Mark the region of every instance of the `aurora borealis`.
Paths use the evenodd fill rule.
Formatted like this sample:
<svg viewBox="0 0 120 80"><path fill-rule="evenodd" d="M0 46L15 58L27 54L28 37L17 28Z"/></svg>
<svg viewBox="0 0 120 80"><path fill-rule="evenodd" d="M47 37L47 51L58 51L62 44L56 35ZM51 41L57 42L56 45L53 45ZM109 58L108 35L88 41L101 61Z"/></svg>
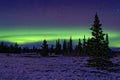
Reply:
<svg viewBox="0 0 120 80"><path fill-rule="evenodd" d="M86 36L86 39L90 37L91 37L91 32L89 29L92 25L94 20L94 16L96 12L97 12L100 18L101 23L103 24L102 27L104 32L109 34L110 39L110 46L113 47L120 47L120 1L118 0L111 0L107 1L103 0L91 0L93 1L87 0L0 0L0 41L10 42L15 43L22 44L38 42L42 41L45 39L49 41L60 39L69 39L70 37L71 36L73 40L82 39L83 39L84 35Z"/></svg>
<svg viewBox="0 0 120 80"><path fill-rule="evenodd" d="M1 34L3 35L0 35L0 37L1 41L5 41L15 43L22 44L29 43L40 42L44 40L45 39L49 41L49 40L53 40L54 41L58 39L69 39L70 37L71 36L73 40L76 40L80 38L81 39L83 39L84 35L86 36L86 39L90 37L91 37L91 31L88 29L80 28L78 27L74 28L70 27L68 31L68 28L57 28L53 27L47 28L49 27L40 28L36 27L38 28L18 28L14 29L16 28L12 29L11 28L9 29L5 29L1 30ZM109 30L105 30L106 33L109 33L110 37L110 41L112 40L113 41L115 40L113 39L119 37L119 32ZM114 42L110 43L110 46L114 46L119 47L119 44L116 44L116 42ZM119 40L118 41L119 43Z"/></svg>

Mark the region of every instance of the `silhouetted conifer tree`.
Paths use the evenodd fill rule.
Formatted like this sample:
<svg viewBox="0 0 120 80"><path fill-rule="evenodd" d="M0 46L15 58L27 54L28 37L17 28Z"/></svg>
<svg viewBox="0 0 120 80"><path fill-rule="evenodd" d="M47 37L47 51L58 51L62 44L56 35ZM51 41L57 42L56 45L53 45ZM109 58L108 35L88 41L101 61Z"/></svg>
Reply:
<svg viewBox="0 0 120 80"><path fill-rule="evenodd" d="M9 53L21 53L21 46L20 48L16 42L14 45L10 45L9 49Z"/></svg>
<svg viewBox="0 0 120 80"><path fill-rule="evenodd" d="M68 43L68 51L71 55L73 48L72 41L72 37L70 37L70 39Z"/></svg>
<svg viewBox="0 0 120 80"><path fill-rule="evenodd" d="M86 42L87 44L86 39L84 35L83 42L83 47L82 52L83 54L81 55L86 55L87 53L86 46L87 46Z"/></svg>
<svg viewBox="0 0 120 80"><path fill-rule="evenodd" d="M3 53L4 51L4 45L5 47L4 42L1 42L0 45L0 52Z"/></svg>
<svg viewBox="0 0 120 80"><path fill-rule="evenodd" d="M41 51L42 49L41 54L41 55L45 57L46 56L48 56L48 45L46 40L44 40L42 46L40 47L42 47Z"/></svg>
<svg viewBox="0 0 120 80"><path fill-rule="evenodd" d="M14 53L20 53L20 49L17 43L15 43L14 48Z"/></svg>
<svg viewBox="0 0 120 80"><path fill-rule="evenodd" d="M95 20L93 25L90 29L92 30L92 36L93 36L91 41L92 41L90 45L92 45L91 48L93 48L94 51L90 53L93 53L95 57L96 56L101 57L101 56L105 57L105 54L108 54L105 52L109 52L108 51L106 47L107 47L106 44L106 40L104 38L105 34L103 32L101 26L103 25L101 24L100 23L97 13L95 16ZM108 45L108 40L107 43ZM107 51L106 51L106 50L107 50Z"/></svg>
<svg viewBox="0 0 120 80"><path fill-rule="evenodd" d="M67 55L67 50L68 52L67 47L67 43L65 39L63 42L63 55Z"/></svg>
<svg viewBox="0 0 120 80"><path fill-rule="evenodd" d="M108 34L106 34L106 45L108 49L109 47L109 43Z"/></svg>
<svg viewBox="0 0 120 80"><path fill-rule="evenodd" d="M80 55L82 51L82 44L80 39L79 39L77 47L76 45L77 51L77 53Z"/></svg>
<svg viewBox="0 0 120 80"><path fill-rule="evenodd" d="M56 45L55 52L57 55L61 54L61 45L59 39L56 41Z"/></svg>
<svg viewBox="0 0 120 80"><path fill-rule="evenodd" d="M1 42L0 45L0 53L8 53L9 47L7 45L6 46L4 42Z"/></svg>
<svg viewBox="0 0 120 80"><path fill-rule="evenodd" d="M108 67L113 66L113 64L110 60L109 62L109 53L108 49L109 51L108 46L108 42L109 44L108 39L108 35L106 35L106 41L104 38L105 34L103 33L102 28L101 29L102 24L100 24L100 22L97 14L96 13L94 23L92 27L90 28L92 31L92 38L87 41L87 52L89 52L91 56L92 53L92 57L89 61L88 59L88 64L89 66L100 67Z"/></svg>
<svg viewBox="0 0 120 80"><path fill-rule="evenodd" d="M83 44L83 48L86 47L86 39L84 35Z"/></svg>

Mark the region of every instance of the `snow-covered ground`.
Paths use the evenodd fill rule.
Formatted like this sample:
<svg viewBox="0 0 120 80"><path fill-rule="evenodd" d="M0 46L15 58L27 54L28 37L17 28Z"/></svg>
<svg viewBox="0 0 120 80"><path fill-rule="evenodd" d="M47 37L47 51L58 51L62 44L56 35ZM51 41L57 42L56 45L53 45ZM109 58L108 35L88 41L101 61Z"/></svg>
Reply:
<svg viewBox="0 0 120 80"><path fill-rule="evenodd" d="M64 56L56 57L42 57L30 56L16 55L12 55L7 57L6 55L2 54L0 54L0 80L120 80L120 71L112 71L102 70L98 70L94 68L86 67L85 65L87 62L88 57L62 57ZM116 57L111 60L115 63L120 64L120 57ZM120 66L115 67L118 68L120 68Z"/></svg>

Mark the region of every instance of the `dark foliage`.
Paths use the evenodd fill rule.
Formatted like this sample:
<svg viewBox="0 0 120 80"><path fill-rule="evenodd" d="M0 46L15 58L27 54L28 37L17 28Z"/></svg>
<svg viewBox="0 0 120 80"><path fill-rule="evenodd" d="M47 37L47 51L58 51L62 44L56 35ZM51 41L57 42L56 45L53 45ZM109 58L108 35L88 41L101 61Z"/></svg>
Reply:
<svg viewBox="0 0 120 80"><path fill-rule="evenodd" d="M61 46L59 38L56 42L56 44L55 51L56 55L60 55L61 53Z"/></svg>
<svg viewBox="0 0 120 80"><path fill-rule="evenodd" d="M75 55L83 55L81 54L82 52L82 44L80 38L78 42L78 43L75 48Z"/></svg>
<svg viewBox="0 0 120 80"><path fill-rule="evenodd" d="M16 42L14 45L8 46L3 43L5 42L1 42L0 47L0 53L9 53L7 54L12 53L21 53L21 46L20 48Z"/></svg>
<svg viewBox="0 0 120 80"><path fill-rule="evenodd" d="M92 36L94 36L90 39L88 39L87 44L87 53L93 56L98 57L109 57L107 56L109 52L108 41L108 34L106 37L106 41L104 38L105 34L103 32L101 26L103 25L101 24L100 23L97 13L95 16L95 20L93 26L89 29L92 30Z"/></svg>
<svg viewBox="0 0 120 80"><path fill-rule="evenodd" d="M68 44L68 51L69 55L71 55L73 50L72 39L72 37L70 37Z"/></svg>
<svg viewBox="0 0 120 80"><path fill-rule="evenodd" d="M48 56L48 51L49 53L47 41L45 40L44 40L42 45L41 48L42 46L41 53L40 52L41 56L46 57L44 56Z"/></svg>
<svg viewBox="0 0 120 80"><path fill-rule="evenodd" d="M97 13L95 16L95 20L93 25L90 29L92 30L92 35L93 37L87 40L86 53L87 54L93 57L89 59L91 60L88 60L88 65L94 67L108 67L113 66L113 64L110 60L109 62L110 55L109 42L108 38L108 34L106 34L106 40L104 36L105 36L105 35L102 30L101 26L103 25L101 24L100 23Z"/></svg>
<svg viewBox="0 0 120 80"><path fill-rule="evenodd" d="M88 55L87 52L87 44L85 36L84 35L83 44L82 55Z"/></svg>
<svg viewBox="0 0 120 80"><path fill-rule="evenodd" d="M65 39L63 42L63 51L62 49L63 55L67 55L68 52L67 43Z"/></svg>

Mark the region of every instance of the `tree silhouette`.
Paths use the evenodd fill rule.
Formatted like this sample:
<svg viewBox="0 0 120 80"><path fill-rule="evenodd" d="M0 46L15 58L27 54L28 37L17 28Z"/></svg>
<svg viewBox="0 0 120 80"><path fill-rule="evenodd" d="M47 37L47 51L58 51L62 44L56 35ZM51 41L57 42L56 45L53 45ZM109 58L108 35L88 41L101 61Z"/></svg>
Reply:
<svg viewBox="0 0 120 80"><path fill-rule="evenodd" d="M109 50L109 41L108 34L106 34L106 46Z"/></svg>
<svg viewBox="0 0 120 80"><path fill-rule="evenodd" d="M61 54L61 45L59 39L56 41L56 45L55 52L57 55Z"/></svg>
<svg viewBox="0 0 120 80"><path fill-rule="evenodd" d="M68 51L71 55L73 48L72 41L72 37L70 37L70 39L68 43Z"/></svg>
<svg viewBox="0 0 120 80"><path fill-rule="evenodd" d="M44 40L42 46L40 47L42 47L41 51L42 49L41 54L41 55L45 57L46 56L48 56L48 45L46 40Z"/></svg>
<svg viewBox="0 0 120 80"><path fill-rule="evenodd" d="M86 50L87 46L87 42L85 36L84 34L83 43L82 55L87 55L87 48Z"/></svg>
<svg viewBox="0 0 120 80"><path fill-rule="evenodd" d="M80 38L76 47L76 51L78 54L79 56L81 54L82 50L82 44Z"/></svg>
<svg viewBox="0 0 120 80"><path fill-rule="evenodd" d="M67 47L67 43L65 39L63 42L63 55L67 55L67 50L68 52Z"/></svg>
<svg viewBox="0 0 120 80"><path fill-rule="evenodd" d="M94 48L95 52L94 55L100 57L98 56L102 56L103 53L101 52L104 52L103 49L102 49L105 41L104 38L105 34L103 32L101 27L102 25L100 22L98 15L96 13L94 23L92 27L89 29L92 30L92 36L93 36L91 41L95 41L93 42L91 42L92 48Z"/></svg>
<svg viewBox="0 0 120 80"><path fill-rule="evenodd" d="M17 43L15 43L14 48L14 53L20 53L21 52L21 48L19 47Z"/></svg>
<svg viewBox="0 0 120 80"><path fill-rule="evenodd" d="M1 42L0 45L0 53L8 53L9 51L9 47L3 42Z"/></svg>
<svg viewBox="0 0 120 80"><path fill-rule="evenodd" d="M87 64L91 66L102 67L106 67L113 66L113 64L110 60L109 62L109 58L108 43L109 43L108 40L108 35L106 35L106 41L104 38L105 34L103 33L102 28L101 29L102 24L100 24L100 21L98 16L96 13L94 23L92 27L89 29L92 30L92 38L90 39L88 39L87 44L87 52L89 52L89 54L93 57L89 60L88 61L89 63Z"/></svg>
<svg viewBox="0 0 120 80"><path fill-rule="evenodd" d="M3 53L4 51L4 42L1 42L0 47L0 52Z"/></svg>

